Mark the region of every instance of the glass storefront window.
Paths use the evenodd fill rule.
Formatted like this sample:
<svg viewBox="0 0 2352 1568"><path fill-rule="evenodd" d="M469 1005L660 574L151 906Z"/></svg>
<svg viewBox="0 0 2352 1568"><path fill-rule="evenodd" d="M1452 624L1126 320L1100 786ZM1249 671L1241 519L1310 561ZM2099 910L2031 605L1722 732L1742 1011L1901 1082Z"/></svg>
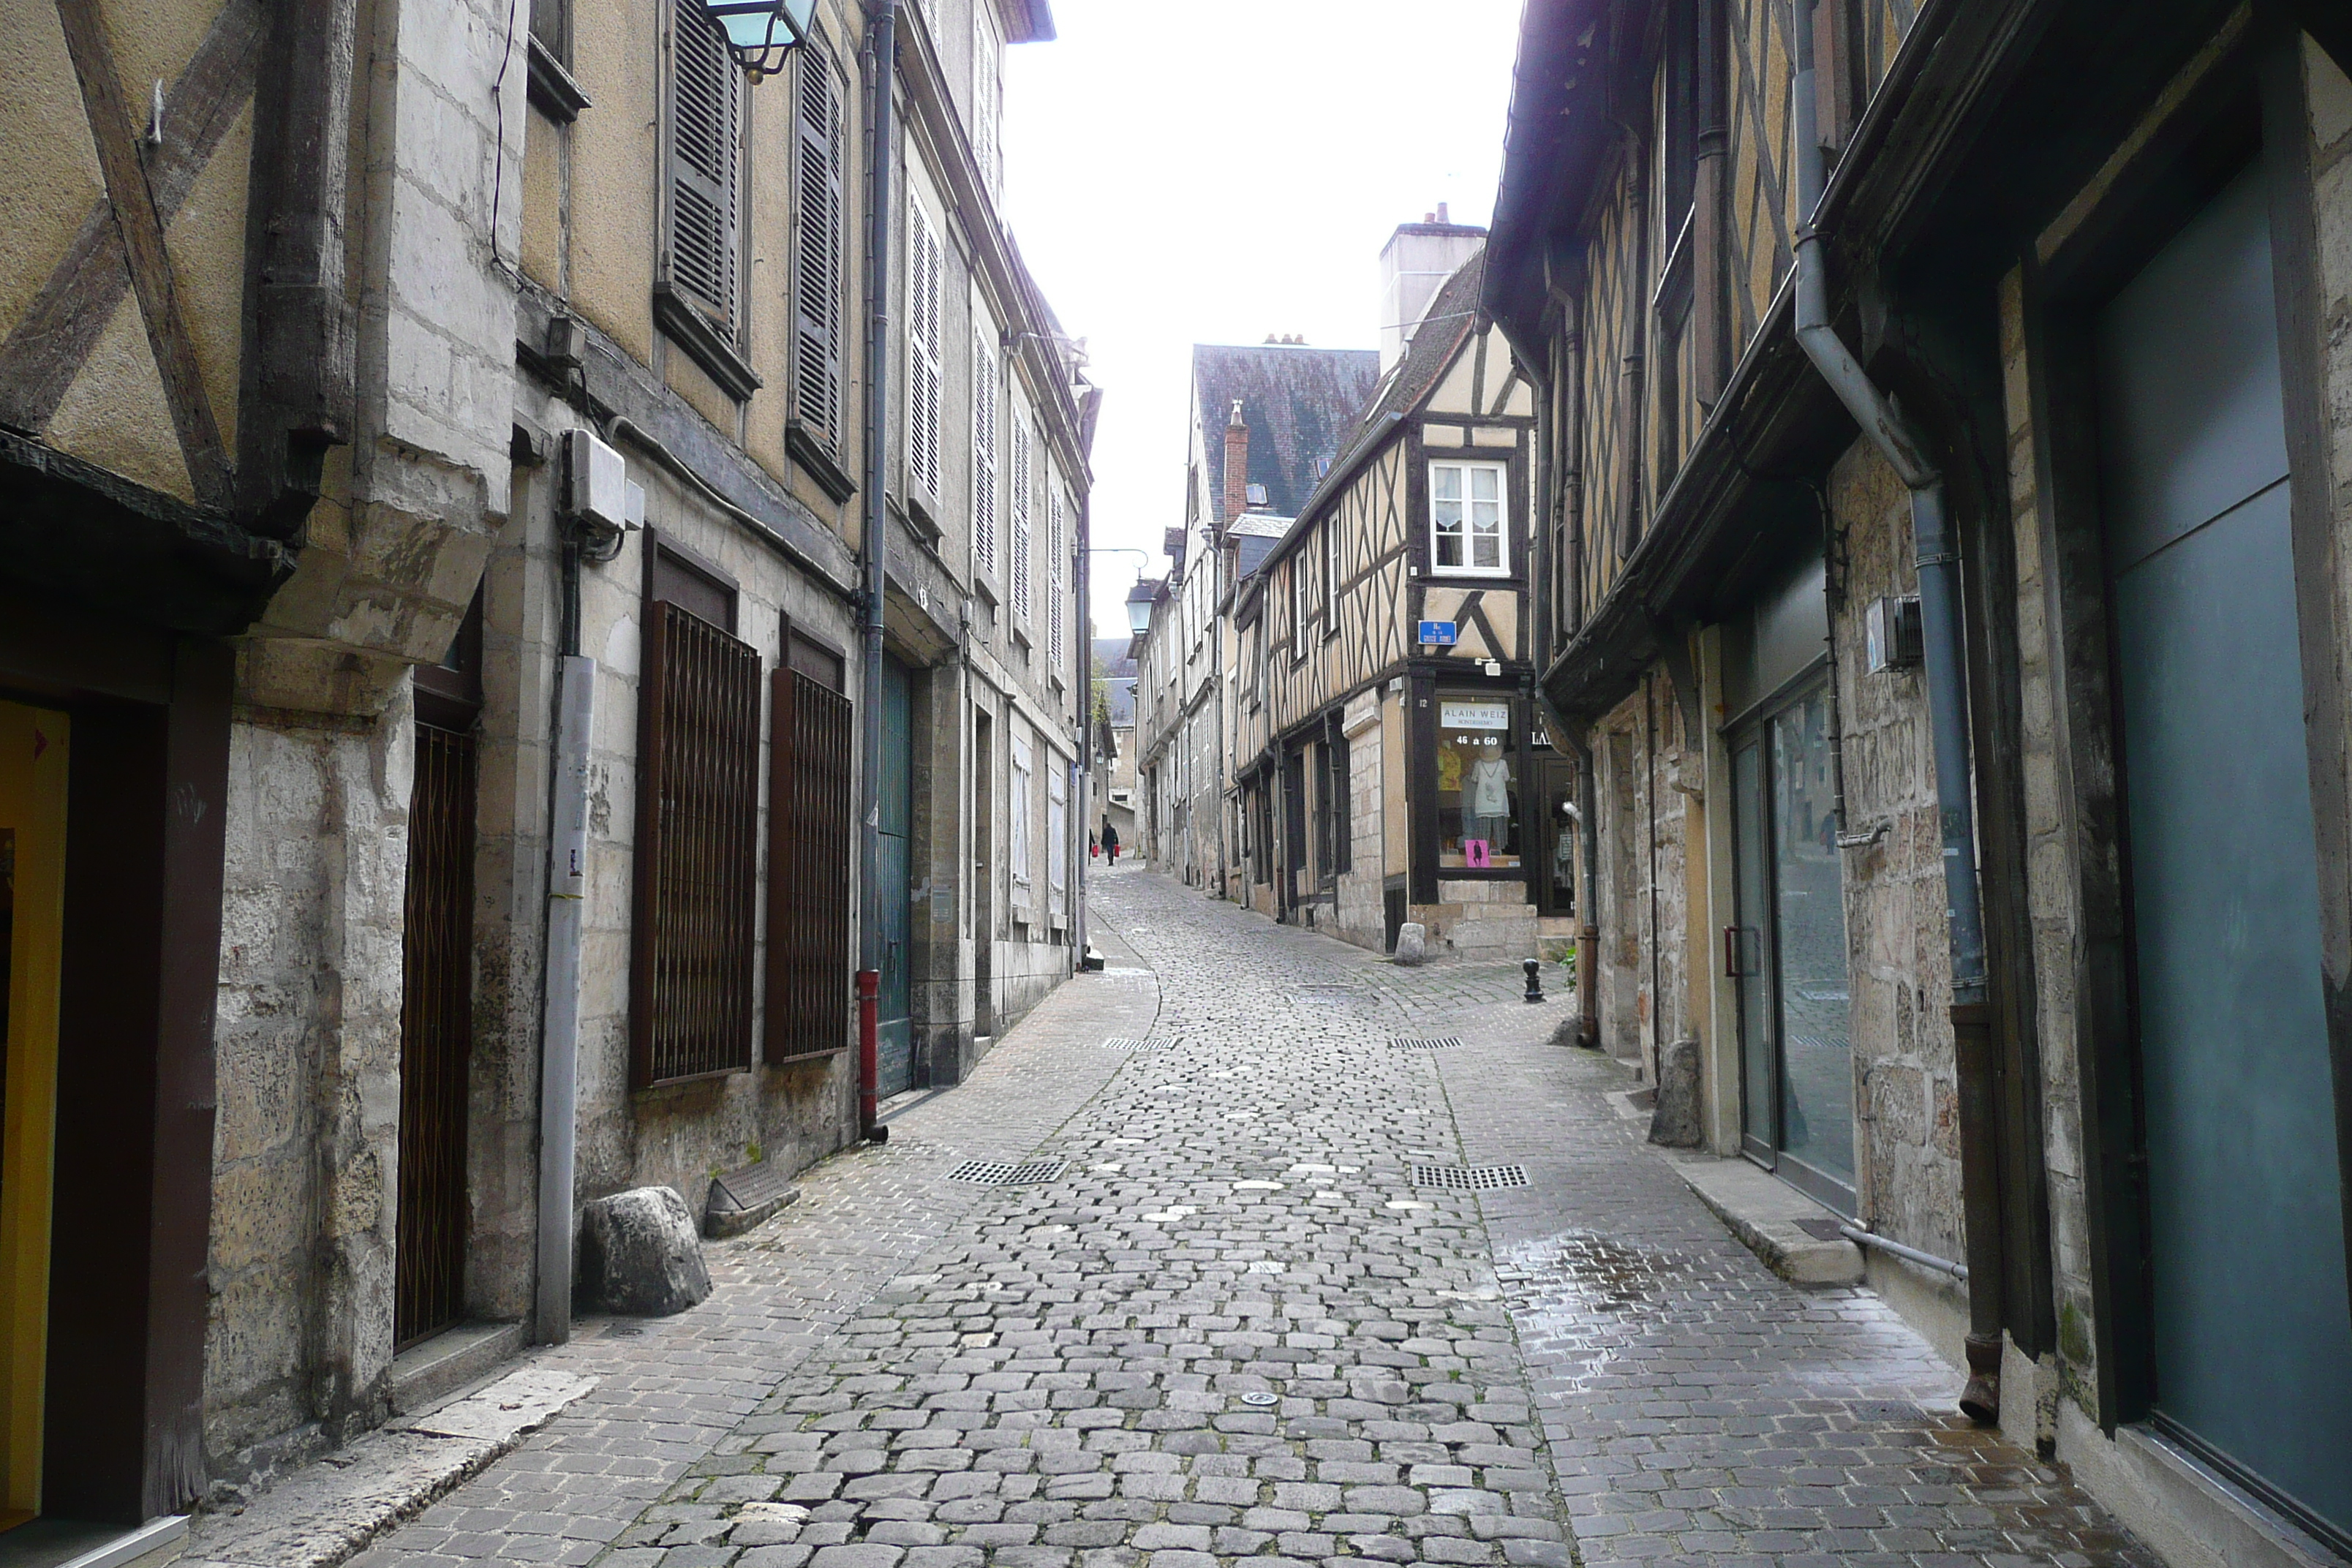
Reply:
<svg viewBox="0 0 2352 1568"><path fill-rule="evenodd" d="M1471 869L1516 868L1521 865L1520 792L1512 703L1507 700L1441 700L1437 742L1439 867Z"/></svg>

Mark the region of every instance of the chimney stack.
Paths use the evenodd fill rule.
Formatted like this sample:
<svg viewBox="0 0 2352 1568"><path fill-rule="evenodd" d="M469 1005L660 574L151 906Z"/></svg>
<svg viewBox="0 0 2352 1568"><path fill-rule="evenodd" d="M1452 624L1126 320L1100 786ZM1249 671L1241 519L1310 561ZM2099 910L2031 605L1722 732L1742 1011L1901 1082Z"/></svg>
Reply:
<svg viewBox="0 0 2352 1568"><path fill-rule="evenodd" d="M1382 373L1395 366L1443 284L1484 246L1486 232L1483 227L1453 225L1447 204L1442 203L1419 224L1400 225L1382 251L1380 339Z"/></svg>
<svg viewBox="0 0 2352 1568"><path fill-rule="evenodd" d="M1237 399L1232 403L1224 437L1224 460L1221 522L1229 523L1247 509L1247 475L1250 440L1249 432L1243 417L1243 403Z"/></svg>

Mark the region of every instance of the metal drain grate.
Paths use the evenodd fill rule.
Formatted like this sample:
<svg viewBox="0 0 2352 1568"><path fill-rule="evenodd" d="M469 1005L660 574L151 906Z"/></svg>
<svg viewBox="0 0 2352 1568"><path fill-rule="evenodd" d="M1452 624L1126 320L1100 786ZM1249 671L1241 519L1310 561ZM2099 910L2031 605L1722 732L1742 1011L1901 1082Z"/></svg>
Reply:
<svg viewBox="0 0 2352 1568"><path fill-rule="evenodd" d="M1001 1185L1042 1184L1058 1179L1066 1169L1066 1162L1060 1160L1043 1160L1020 1163L977 1161L964 1163L949 1173L948 1180L982 1184Z"/></svg>
<svg viewBox="0 0 2352 1568"><path fill-rule="evenodd" d="M1108 1037L1100 1042L1103 1048L1123 1051L1133 1051L1153 1048L1159 1042L1144 1039L1123 1037Z"/></svg>
<svg viewBox="0 0 2352 1568"><path fill-rule="evenodd" d="M1523 1166L1513 1164L1481 1167L1418 1165L1412 1168L1412 1182L1416 1188L1439 1188L1460 1191L1481 1191L1528 1185L1528 1178Z"/></svg>
<svg viewBox="0 0 2352 1568"><path fill-rule="evenodd" d="M1463 1044L1458 1037L1437 1037L1425 1038L1402 1038L1392 1042L1395 1047L1402 1049L1447 1049L1457 1048Z"/></svg>

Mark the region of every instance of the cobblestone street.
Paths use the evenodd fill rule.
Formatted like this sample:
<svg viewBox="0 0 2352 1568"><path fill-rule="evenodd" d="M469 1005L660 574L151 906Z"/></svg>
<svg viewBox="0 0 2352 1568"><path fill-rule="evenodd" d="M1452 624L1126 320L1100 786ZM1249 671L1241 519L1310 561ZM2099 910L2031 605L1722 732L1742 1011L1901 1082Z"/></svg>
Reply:
<svg viewBox="0 0 2352 1568"><path fill-rule="evenodd" d="M672 1321L597 1321L539 1363L597 1377L593 1394L354 1561L373 1568L495 1561L600 1563L617 1568L1202 1568L1220 1562L1556 1565L1627 1562L2069 1564L2147 1563L2048 1467L1962 1422L1950 1405L1959 1380L1872 1294L1789 1287L1737 1244L1603 1099L1626 1079L1609 1061L1546 1044L1568 998L1526 1005L1516 965L1442 964L1408 971L1132 870L1096 879L1090 917L1110 970L1066 984L991 1054L971 1083L896 1109L891 1140L809 1172L801 1204L741 1240L711 1247L714 1298ZM954 1179L971 1161L1037 1165L1006 1186ZM191 1556L222 1563L261 1560L201 1531Z"/></svg>

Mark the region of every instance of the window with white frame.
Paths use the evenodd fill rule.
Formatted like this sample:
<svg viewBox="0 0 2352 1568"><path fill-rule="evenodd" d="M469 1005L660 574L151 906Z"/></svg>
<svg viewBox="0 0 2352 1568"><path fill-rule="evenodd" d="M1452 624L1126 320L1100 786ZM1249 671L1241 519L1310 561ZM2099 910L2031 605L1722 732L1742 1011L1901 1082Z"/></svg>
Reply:
<svg viewBox="0 0 2352 1568"><path fill-rule="evenodd" d="M1307 638L1307 607L1309 602L1309 587L1306 552L1295 552L1289 561L1289 634L1293 661L1304 658Z"/></svg>
<svg viewBox="0 0 2352 1568"><path fill-rule="evenodd" d="M1429 466L1431 569L1439 574L1508 575L1506 520L1506 468L1498 463L1433 460Z"/></svg>
<svg viewBox="0 0 2352 1568"><path fill-rule="evenodd" d="M1016 728L1013 737L1011 769L1008 794L1011 877L1016 889L1025 891L1032 884L1031 789L1033 774L1032 743L1028 736Z"/></svg>
<svg viewBox="0 0 2352 1568"><path fill-rule="evenodd" d="M1001 74L1001 49L990 5L983 0L973 6L973 80L971 100L971 142L984 188L992 200L999 195L1002 168L1001 129L1002 79Z"/></svg>
<svg viewBox="0 0 2352 1568"><path fill-rule="evenodd" d="M1067 770L1057 757L1051 759L1048 773L1048 807L1047 814L1049 895L1051 910L1059 915L1065 909L1068 856L1067 829Z"/></svg>
<svg viewBox="0 0 2352 1568"><path fill-rule="evenodd" d="M975 564L980 573L993 574L996 564L998 398L1001 393L996 345L992 332L984 322L975 327L972 353L972 452L973 456L972 548Z"/></svg>
<svg viewBox="0 0 2352 1568"><path fill-rule="evenodd" d="M941 490L941 428L944 345L944 248L938 226L910 186L908 196L908 405L907 418L908 462L913 488L935 501Z"/></svg>
<svg viewBox="0 0 2352 1568"><path fill-rule="evenodd" d="M1338 515L1334 515L1324 521L1321 528L1323 610L1327 634L1337 627L1337 604L1340 570L1339 554L1340 540Z"/></svg>
<svg viewBox="0 0 2352 1568"><path fill-rule="evenodd" d="M1009 554L1010 596L1015 621L1025 622L1031 617L1031 567L1032 443L1029 420L1016 405L1010 424L1009 478Z"/></svg>

